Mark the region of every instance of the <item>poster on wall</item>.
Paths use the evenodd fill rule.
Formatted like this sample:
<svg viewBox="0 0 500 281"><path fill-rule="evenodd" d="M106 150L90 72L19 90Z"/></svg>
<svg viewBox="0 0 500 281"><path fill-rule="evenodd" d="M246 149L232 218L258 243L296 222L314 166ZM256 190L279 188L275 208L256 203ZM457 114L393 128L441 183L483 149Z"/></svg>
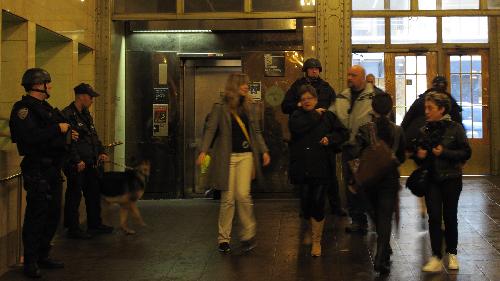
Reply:
<svg viewBox="0 0 500 281"><path fill-rule="evenodd" d="M262 99L261 88L261 82L259 81L257 82L250 82L249 85L249 91L251 98L252 96L253 101L259 101Z"/></svg>
<svg viewBox="0 0 500 281"><path fill-rule="evenodd" d="M168 136L168 104L153 104L153 136L156 137L164 137Z"/></svg>
<svg viewBox="0 0 500 281"><path fill-rule="evenodd" d="M284 77L285 75L285 55L283 54L264 54L265 68L265 76L270 77Z"/></svg>

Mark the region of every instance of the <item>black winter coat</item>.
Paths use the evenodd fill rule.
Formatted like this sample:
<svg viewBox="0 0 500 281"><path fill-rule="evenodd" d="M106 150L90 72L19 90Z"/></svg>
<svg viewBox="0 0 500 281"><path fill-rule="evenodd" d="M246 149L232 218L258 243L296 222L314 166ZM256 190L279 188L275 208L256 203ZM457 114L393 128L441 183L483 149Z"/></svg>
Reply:
<svg viewBox="0 0 500 281"><path fill-rule="evenodd" d="M299 91L300 87L304 85L309 85L313 86L316 90L318 98L317 108L321 108L328 109L335 100L336 96L334 89L330 85L329 83L325 81L320 78L316 79L312 79L307 77L304 77L295 81L287 92L281 106L283 114L288 114L290 115L299 108L297 105L300 100Z"/></svg>
<svg viewBox="0 0 500 281"><path fill-rule="evenodd" d="M348 140L349 135L348 131L334 114L328 110L321 115L314 110L312 111L296 110L291 116L289 122L289 128L292 136L290 144L290 159L289 174L292 184L307 184L312 183L321 184L330 183L333 178L331 173L335 173L335 162L330 161L330 156L334 150L338 150L343 143ZM329 146L320 145L320 141L323 137L327 137L329 140Z"/></svg>
<svg viewBox="0 0 500 281"><path fill-rule="evenodd" d="M407 149L412 151L415 149L416 141L420 128L424 126L426 122L425 111L425 98L428 93L435 90L431 88L419 96L417 100L412 104L408 111L405 115L401 124L401 126L405 132L406 137ZM452 120L459 123L462 123L461 108L457 103L455 99L449 94L448 94L451 100L451 104L450 115Z"/></svg>
<svg viewBox="0 0 500 281"><path fill-rule="evenodd" d="M427 150L427 157L424 159L415 159L418 165L423 165L429 169L435 181L441 181L452 178L461 177L463 173L462 168L465 162L470 159L472 152L463 126L459 123L449 120L441 120L433 122L427 122L425 126L420 129L417 141L419 147ZM436 156L432 153L432 149L440 144L444 147L441 156Z"/></svg>

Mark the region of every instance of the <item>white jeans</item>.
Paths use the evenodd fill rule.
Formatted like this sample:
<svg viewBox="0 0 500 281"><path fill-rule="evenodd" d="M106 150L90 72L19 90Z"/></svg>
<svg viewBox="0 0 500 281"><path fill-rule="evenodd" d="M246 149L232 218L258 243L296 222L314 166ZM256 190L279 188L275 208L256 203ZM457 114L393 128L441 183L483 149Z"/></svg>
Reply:
<svg viewBox="0 0 500 281"><path fill-rule="evenodd" d="M219 226L218 243L229 242L231 237L232 223L234 217L235 207L236 203L238 215L242 226L240 234L240 240L245 241L254 237L256 233L256 223L253 210L253 202L250 193L251 180L253 165L253 156L250 151L245 153L232 153L230 159L228 191L221 191L221 196L219 220Z"/></svg>

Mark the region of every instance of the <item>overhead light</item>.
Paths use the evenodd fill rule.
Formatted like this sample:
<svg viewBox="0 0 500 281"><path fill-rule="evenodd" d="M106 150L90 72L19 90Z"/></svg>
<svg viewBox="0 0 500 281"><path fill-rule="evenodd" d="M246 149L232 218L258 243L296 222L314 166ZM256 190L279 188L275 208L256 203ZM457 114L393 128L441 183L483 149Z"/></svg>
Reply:
<svg viewBox="0 0 500 281"><path fill-rule="evenodd" d="M300 0L301 7L302 6L314 6L316 1L314 0Z"/></svg>
<svg viewBox="0 0 500 281"><path fill-rule="evenodd" d="M210 33L213 31L211 30L137 30L132 32L136 33Z"/></svg>

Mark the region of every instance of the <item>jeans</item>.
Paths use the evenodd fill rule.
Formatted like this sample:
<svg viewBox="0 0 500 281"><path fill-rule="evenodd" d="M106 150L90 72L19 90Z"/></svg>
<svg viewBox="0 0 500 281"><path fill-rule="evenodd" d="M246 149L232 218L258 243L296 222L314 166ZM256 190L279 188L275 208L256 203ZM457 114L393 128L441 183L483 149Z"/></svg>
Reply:
<svg viewBox="0 0 500 281"><path fill-rule="evenodd" d="M444 234L446 245L446 252L452 254L457 254L458 234L458 230L457 213L459 197L462 190L462 177L458 177L439 182L431 181L429 185L429 189L425 197L429 219L429 231L433 255L439 258L443 258L441 253L443 233L441 226L442 219L444 221L445 229Z"/></svg>
<svg viewBox="0 0 500 281"><path fill-rule="evenodd" d="M245 153L232 153L230 158L229 173L229 189L225 191L221 191L221 195L219 219L219 228L218 243L230 242L231 237L232 223L236 207L242 227L240 234L240 241L247 241L253 238L256 233L256 223L253 208L253 202L250 193L251 181L253 165L253 156L251 152Z"/></svg>

